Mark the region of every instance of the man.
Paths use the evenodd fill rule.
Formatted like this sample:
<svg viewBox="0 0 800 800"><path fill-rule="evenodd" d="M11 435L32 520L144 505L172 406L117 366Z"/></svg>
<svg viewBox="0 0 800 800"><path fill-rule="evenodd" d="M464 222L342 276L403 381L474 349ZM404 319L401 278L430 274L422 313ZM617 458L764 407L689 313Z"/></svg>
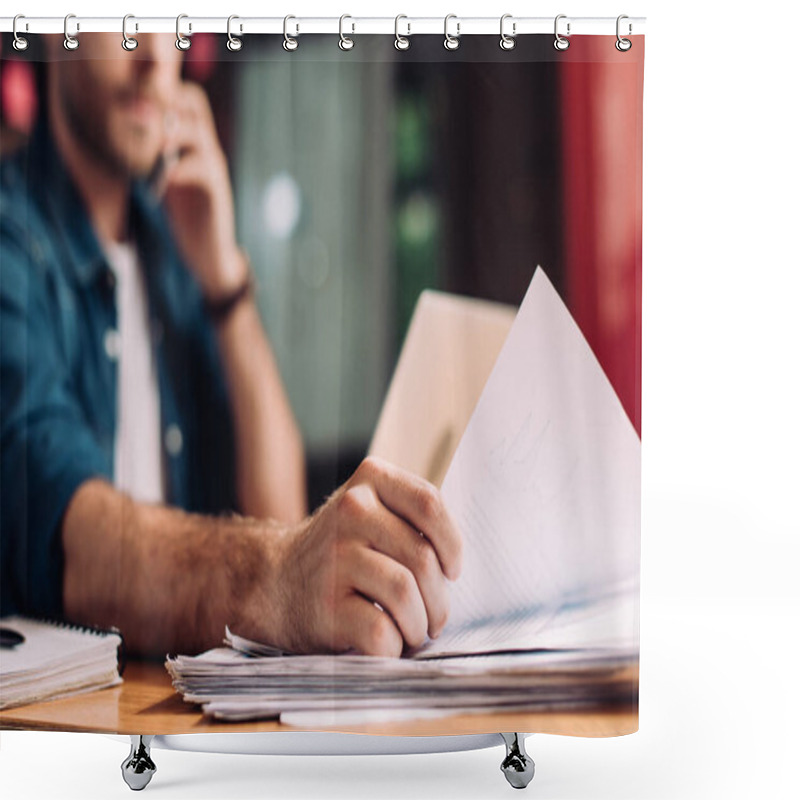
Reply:
<svg viewBox="0 0 800 800"><path fill-rule="evenodd" d="M299 652L353 650L375 655L396 655L441 632L447 617L447 579L456 579L461 563L461 538L433 485L388 464L371 458L312 516L306 517L302 444L253 297L248 261L236 243L231 186L207 101L200 88L181 82L181 57L170 36L142 35L134 53L122 52L117 35L89 34L76 58L63 57L48 64L44 119L27 150L3 163L0 200L0 382L2 422L2 612L37 613L121 628L131 651L147 654L200 651L219 642L226 624L239 634Z"/></svg>

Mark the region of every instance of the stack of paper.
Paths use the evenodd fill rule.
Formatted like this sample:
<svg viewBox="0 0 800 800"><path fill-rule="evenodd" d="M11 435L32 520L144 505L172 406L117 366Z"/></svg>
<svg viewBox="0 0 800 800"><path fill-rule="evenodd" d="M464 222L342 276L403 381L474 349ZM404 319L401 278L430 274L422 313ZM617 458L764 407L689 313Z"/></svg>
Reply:
<svg viewBox="0 0 800 800"><path fill-rule="evenodd" d="M543 270L538 269L441 485L443 496L464 537L464 566L461 577L451 585L451 615L443 634L406 659L381 659L359 656L290 656L226 633L228 646L193 658L181 656L166 662L175 686L189 702L203 703L205 712L226 720L276 716L286 723L309 726L460 713L584 706L624 699L631 702L638 649L638 618L640 441L600 365Z"/></svg>
<svg viewBox="0 0 800 800"><path fill-rule="evenodd" d="M218 718L234 721L279 717L283 723L307 727L440 716L476 711L540 710L553 707L581 707L630 700L634 673L625 654L608 649L574 652L552 651L446 658L380 658L354 655L302 656L251 655L233 648L234 644L254 654L261 651L260 646L227 633L228 648L214 649L196 657L179 656L166 662L175 686L187 702L203 704L205 713Z"/></svg>

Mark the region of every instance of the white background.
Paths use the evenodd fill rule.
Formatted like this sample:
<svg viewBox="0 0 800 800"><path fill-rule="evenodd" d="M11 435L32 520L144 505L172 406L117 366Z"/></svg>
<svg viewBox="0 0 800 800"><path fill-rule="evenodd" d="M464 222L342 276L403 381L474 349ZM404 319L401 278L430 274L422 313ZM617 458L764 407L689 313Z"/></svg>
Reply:
<svg viewBox="0 0 800 800"><path fill-rule="evenodd" d="M528 741L538 772L527 793L538 798L785 798L798 796L800 693L798 686L800 519L797 506L800 450L800 259L797 252L798 184L797 68L794 36L800 21L797 4L732 4L571 2L567 5L428 0L399 6L384 0L348 0L347 6L297 0L280 6L243 0L230 7L218 0L143 0L126 7L117 0L84 0L80 3L28 0L3 13L162 16L188 12L197 15L395 16L498 15L648 16L645 77L642 627L640 733L603 741L537 736ZM505 798L512 792L499 772L501 749L447 755L331 758L215 756L154 751L159 770L146 793L154 798L290 797ZM0 786L4 797L130 797L118 770L128 747L100 736L2 732L0 742Z"/></svg>

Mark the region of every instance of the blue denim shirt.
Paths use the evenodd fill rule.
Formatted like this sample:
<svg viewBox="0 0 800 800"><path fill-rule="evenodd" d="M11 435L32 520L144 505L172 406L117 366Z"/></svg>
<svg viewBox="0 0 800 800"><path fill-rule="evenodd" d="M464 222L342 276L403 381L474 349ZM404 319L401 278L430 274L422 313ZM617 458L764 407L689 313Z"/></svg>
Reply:
<svg viewBox="0 0 800 800"><path fill-rule="evenodd" d="M80 196L58 156L43 124L39 126L27 148L0 164L0 438L2 463L0 472L1 596L0 614L21 613L62 616L63 554L60 531L62 518L70 498L84 481L97 476L112 482L117 414L117 353L106 344L116 328L114 276L106 260ZM214 332L205 315L199 286L182 263L163 212L142 183L131 188L130 228L145 275L157 366L161 408L162 445L168 503L196 512L216 513L235 509L232 421Z"/></svg>

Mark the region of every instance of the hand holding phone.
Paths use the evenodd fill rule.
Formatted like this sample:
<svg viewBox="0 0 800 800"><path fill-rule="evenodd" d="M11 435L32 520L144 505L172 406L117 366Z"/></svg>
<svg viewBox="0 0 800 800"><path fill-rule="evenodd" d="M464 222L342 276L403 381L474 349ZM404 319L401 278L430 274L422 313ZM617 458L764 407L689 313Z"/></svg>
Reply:
<svg viewBox="0 0 800 800"><path fill-rule="evenodd" d="M165 133L163 150L150 179L151 190L164 204L170 218L172 230L187 264L198 280L206 298L213 299L227 296L248 281L248 262L242 257L236 241L232 190L226 160L217 136L215 123L209 102L201 86L187 82L183 85L164 122Z"/></svg>

